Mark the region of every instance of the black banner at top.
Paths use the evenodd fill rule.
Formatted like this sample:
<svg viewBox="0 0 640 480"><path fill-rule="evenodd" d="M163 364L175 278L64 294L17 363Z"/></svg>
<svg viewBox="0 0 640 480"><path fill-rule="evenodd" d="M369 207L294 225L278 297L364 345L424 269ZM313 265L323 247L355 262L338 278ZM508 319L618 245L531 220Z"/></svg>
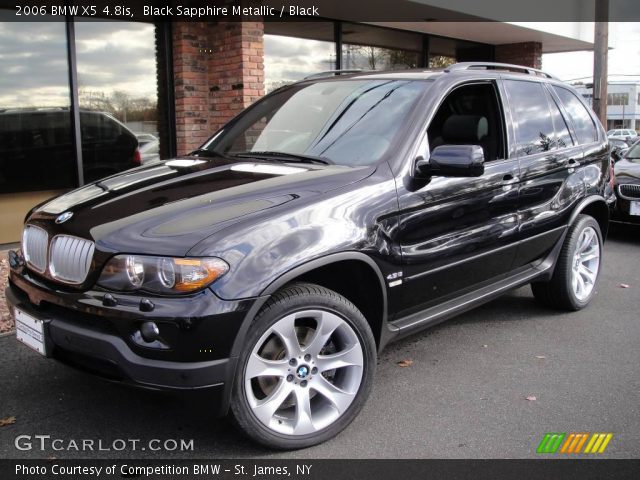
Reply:
<svg viewBox="0 0 640 480"><path fill-rule="evenodd" d="M59 0L0 0L0 8L10 10L11 14L3 13L0 19L4 21L47 21L64 20L68 15L80 19L97 19L153 21L316 21L329 19L362 22L527 22L590 22L594 21L631 22L640 21L640 10L637 0L428 0L129 0L125 1L107 0ZM601 2L606 8L596 8L596 4Z"/></svg>

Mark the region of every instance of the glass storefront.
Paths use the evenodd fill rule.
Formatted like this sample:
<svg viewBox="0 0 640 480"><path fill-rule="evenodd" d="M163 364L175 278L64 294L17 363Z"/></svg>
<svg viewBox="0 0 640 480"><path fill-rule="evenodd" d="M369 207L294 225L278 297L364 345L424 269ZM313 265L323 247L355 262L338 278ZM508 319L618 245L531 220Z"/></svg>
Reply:
<svg viewBox="0 0 640 480"><path fill-rule="evenodd" d="M0 27L0 116L0 194L40 190L55 190L73 187L77 182L74 151L72 142L65 25L60 22L47 22L19 23L1 22ZM0 21L8 14L0 11Z"/></svg>
<svg viewBox="0 0 640 480"><path fill-rule="evenodd" d="M137 166L144 162L159 158L157 75L156 33L154 24L134 22L115 22L75 21L71 30L61 21L15 22L13 12L0 9L0 154L0 244L19 240L22 220L28 208L52 196L105 176ZM76 147L72 117L78 111L81 148ZM74 65L77 76L77 105L73 104L74 93L71 89L71 71ZM74 30L75 36L74 64L69 65L69 41ZM78 160L81 156L83 169L79 169Z"/></svg>

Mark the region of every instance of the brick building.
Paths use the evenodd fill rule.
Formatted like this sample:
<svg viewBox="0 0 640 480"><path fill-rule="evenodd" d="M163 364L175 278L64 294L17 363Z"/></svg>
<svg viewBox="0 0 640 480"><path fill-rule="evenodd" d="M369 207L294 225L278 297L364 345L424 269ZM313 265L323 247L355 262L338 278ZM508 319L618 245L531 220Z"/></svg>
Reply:
<svg viewBox="0 0 640 480"><path fill-rule="evenodd" d="M540 67L543 53L591 49L592 45L577 24L558 32L501 22L433 22L441 10L422 2L373 0L371 4L392 16L397 9L410 8L412 17L424 20L417 22L358 22L357 10L339 9L340 2L327 2L328 8L320 7L323 18L312 21L268 22L256 17L244 22L149 22L147 17L128 22L98 22L79 19L16 23L13 10L0 8L0 68L4 72L0 90L0 182L0 244L19 240L23 216L32 206L53 195L83 184L92 175L107 175L125 167L106 164L98 158L124 135L136 134L140 143L140 154L136 153L136 162L185 154L197 148L236 114L274 88L321 71L337 69L392 69L442 66L457 61L496 61Z"/></svg>

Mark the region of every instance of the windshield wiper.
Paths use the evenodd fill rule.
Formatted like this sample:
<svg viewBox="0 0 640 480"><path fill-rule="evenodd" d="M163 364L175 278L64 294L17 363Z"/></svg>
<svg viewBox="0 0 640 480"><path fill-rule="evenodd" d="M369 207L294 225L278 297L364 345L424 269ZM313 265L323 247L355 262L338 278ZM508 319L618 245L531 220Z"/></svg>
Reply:
<svg viewBox="0 0 640 480"><path fill-rule="evenodd" d="M303 163L310 163L328 165L334 164L333 162L323 157L319 157L307 155L273 151L249 151L245 152L240 152L231 154L232 157L265 159L272 160L278 160L291 162L291 161Z"/></svg>

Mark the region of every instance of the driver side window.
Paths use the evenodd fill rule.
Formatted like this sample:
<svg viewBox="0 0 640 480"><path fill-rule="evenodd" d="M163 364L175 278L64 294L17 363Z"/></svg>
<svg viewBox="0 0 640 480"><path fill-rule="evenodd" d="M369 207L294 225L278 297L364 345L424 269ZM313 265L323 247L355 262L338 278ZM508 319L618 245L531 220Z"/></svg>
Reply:
<svg viewBox="0 0 640 480"><path fill-rule="evenodd" d="M458 87L449 94L441 104L427 130L430 152L440 145L479 145L483 149L485 161L490 161L505 158L504 125L499 105L496 87L491 83L478 83Z"/></svg>

